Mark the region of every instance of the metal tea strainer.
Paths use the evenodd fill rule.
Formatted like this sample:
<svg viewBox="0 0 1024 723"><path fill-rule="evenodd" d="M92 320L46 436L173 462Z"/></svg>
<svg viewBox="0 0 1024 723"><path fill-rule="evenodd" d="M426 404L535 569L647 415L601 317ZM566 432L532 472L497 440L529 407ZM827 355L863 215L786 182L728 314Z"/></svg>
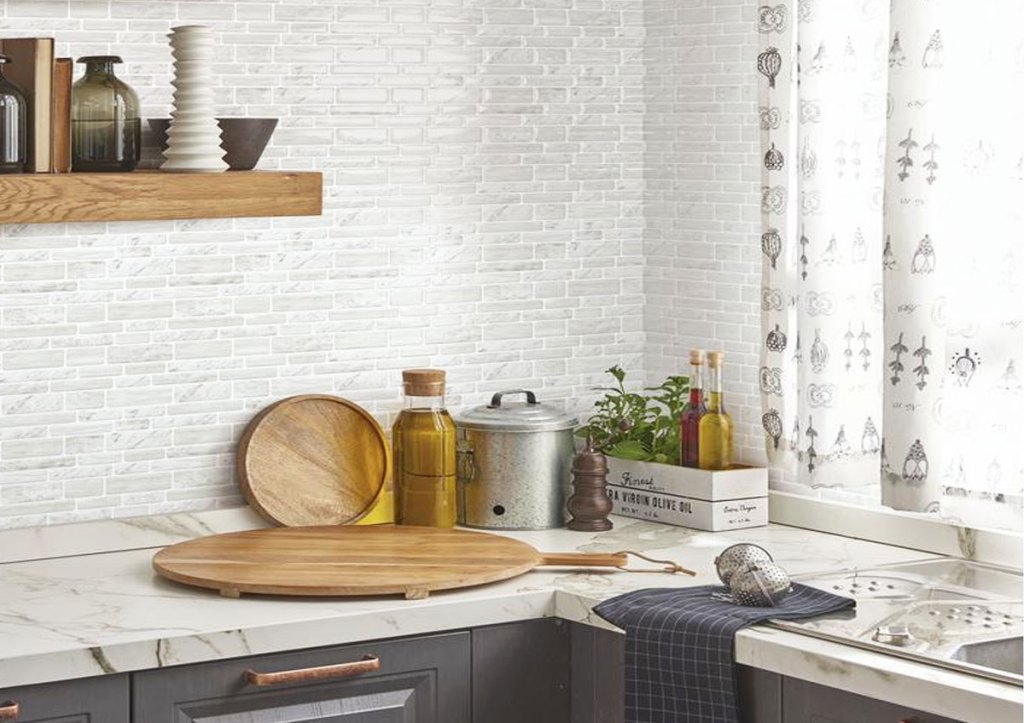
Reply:
<svg viewBox="0 0 1024 723"><path fill-rule="evenodd" d="M753 543L739 543L727 547L714 561L719 578L725 586L730 586L730 580L735 571L749 563L770 563L774 560L767 550Z"/></svg>
<svg viewBox="0 0 1024 723"><path fill-rule="evenodd" d="M771 561L746 563L734 572L731 576L729 585L732 601L741 605L759 607L774 607L786 597L791 590L790 576L778 565Z"/></svg>

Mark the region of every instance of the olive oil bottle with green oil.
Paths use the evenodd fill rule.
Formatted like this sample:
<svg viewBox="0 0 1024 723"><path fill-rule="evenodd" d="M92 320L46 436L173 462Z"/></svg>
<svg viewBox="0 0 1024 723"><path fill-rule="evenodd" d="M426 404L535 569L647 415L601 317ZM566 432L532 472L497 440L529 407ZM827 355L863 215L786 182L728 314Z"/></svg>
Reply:
<svg viewBox="0 0 1024 723"><path fill-rule="evenodd" d="M708 390L707 411L699 420L698 459L699 468L707 470L726 470L732 465L733 423L724 406L722 388L722 370L724 354L720 351L707 352L707 365L708 371L706 386Z"/></svg>

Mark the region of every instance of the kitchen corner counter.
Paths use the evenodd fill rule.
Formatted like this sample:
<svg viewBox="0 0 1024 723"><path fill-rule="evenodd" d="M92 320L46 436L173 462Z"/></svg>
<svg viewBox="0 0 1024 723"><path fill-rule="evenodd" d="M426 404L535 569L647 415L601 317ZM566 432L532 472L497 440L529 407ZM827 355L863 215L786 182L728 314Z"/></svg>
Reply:
<svg viewBox="0 0 1024 723"><path fill-rule="evenodd" d="M162 545L200 535L258 526L246 509L215 513L0 532L0 648L0 686L4 687L163 667L240 656L413 635L552 616L609 628L592 610L596 603L622 593L646 587L679 587L716 583L713 559L726 546L743 540L765 546L790 574L903 562L928 557L926 553L777 525L733 532L709 533L616 517L614 530L604 533L577 533L566 530L507 533L544 551L613 552L627 549L675 561L698 572L694 578L657 572L587 571L543 568L505 582L432 595L423 601L395 597L347 598L222 597L214 592L179 585L157 577L150 564L153 553ZM962 720L989 723L1020 722L1024 693L1021 688L764 626L743 630L737 638L736 655L739 663ZM46 558L14 561L27 544Z"/></svg>

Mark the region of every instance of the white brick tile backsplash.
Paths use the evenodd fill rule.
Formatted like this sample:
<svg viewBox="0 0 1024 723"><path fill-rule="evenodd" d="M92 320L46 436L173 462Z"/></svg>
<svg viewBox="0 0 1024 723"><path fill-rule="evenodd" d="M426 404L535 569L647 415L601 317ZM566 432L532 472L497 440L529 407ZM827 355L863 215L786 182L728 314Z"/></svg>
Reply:
<svg viewBox="0 0 1024 723"><path fill-rule="evenodd" d="M764 463L756 380L758 363L760 262L754 241L758 236L758 147L756 113L756 6L747 0L644 0L645 22L646 177L644 222L646 363L648 378L656 379L681 368L690 347L725 349L726 354L725 383L727 406L737 424L736 447L739 458L750 463Z"/></svg>
<svg viewBox="0 0 1024 723"><path fill-rule="evenodd" d="M452 409L481 403L500 388L533 387L542 399L584 416L613 363L624 366L638 385L681 371L689 346L722 347L728 352L726 380L743 458L760 460L756 380L759 292L755 4L747 0L197 0L0 0L1 35L54 35L59 55L121 54L120 75L138 90L146 117L167 117L171 94L167 30L177 24L206 23L219 35L215 67L219 114L280 118L261 168L314 169L325 174L322 217L0 226L0 528L210 508L240 503L233 472L233 448L243 427L260 408L285 395L323 391L356 400L387 426L400 406L400 369L430 365L448 369ZM145 128L145 163L160 159Z"/></svg>

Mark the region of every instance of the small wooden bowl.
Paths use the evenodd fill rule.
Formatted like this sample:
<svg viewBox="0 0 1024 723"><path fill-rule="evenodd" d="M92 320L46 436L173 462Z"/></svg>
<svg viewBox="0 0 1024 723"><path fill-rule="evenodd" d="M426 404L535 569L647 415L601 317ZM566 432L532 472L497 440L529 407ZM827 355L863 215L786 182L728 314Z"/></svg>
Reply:
<svg viewBox="0 0 1024 723"><path fill-rule="evenodd" d="M250 170L256 166L278 122L277 118L217 118L222 131L222 146L225 151L224 161L229 164L229 170ZM166 118L150 118L148 122L153 132L154 137L162 152L167 148L167 132L172 119Z"/></svg>

